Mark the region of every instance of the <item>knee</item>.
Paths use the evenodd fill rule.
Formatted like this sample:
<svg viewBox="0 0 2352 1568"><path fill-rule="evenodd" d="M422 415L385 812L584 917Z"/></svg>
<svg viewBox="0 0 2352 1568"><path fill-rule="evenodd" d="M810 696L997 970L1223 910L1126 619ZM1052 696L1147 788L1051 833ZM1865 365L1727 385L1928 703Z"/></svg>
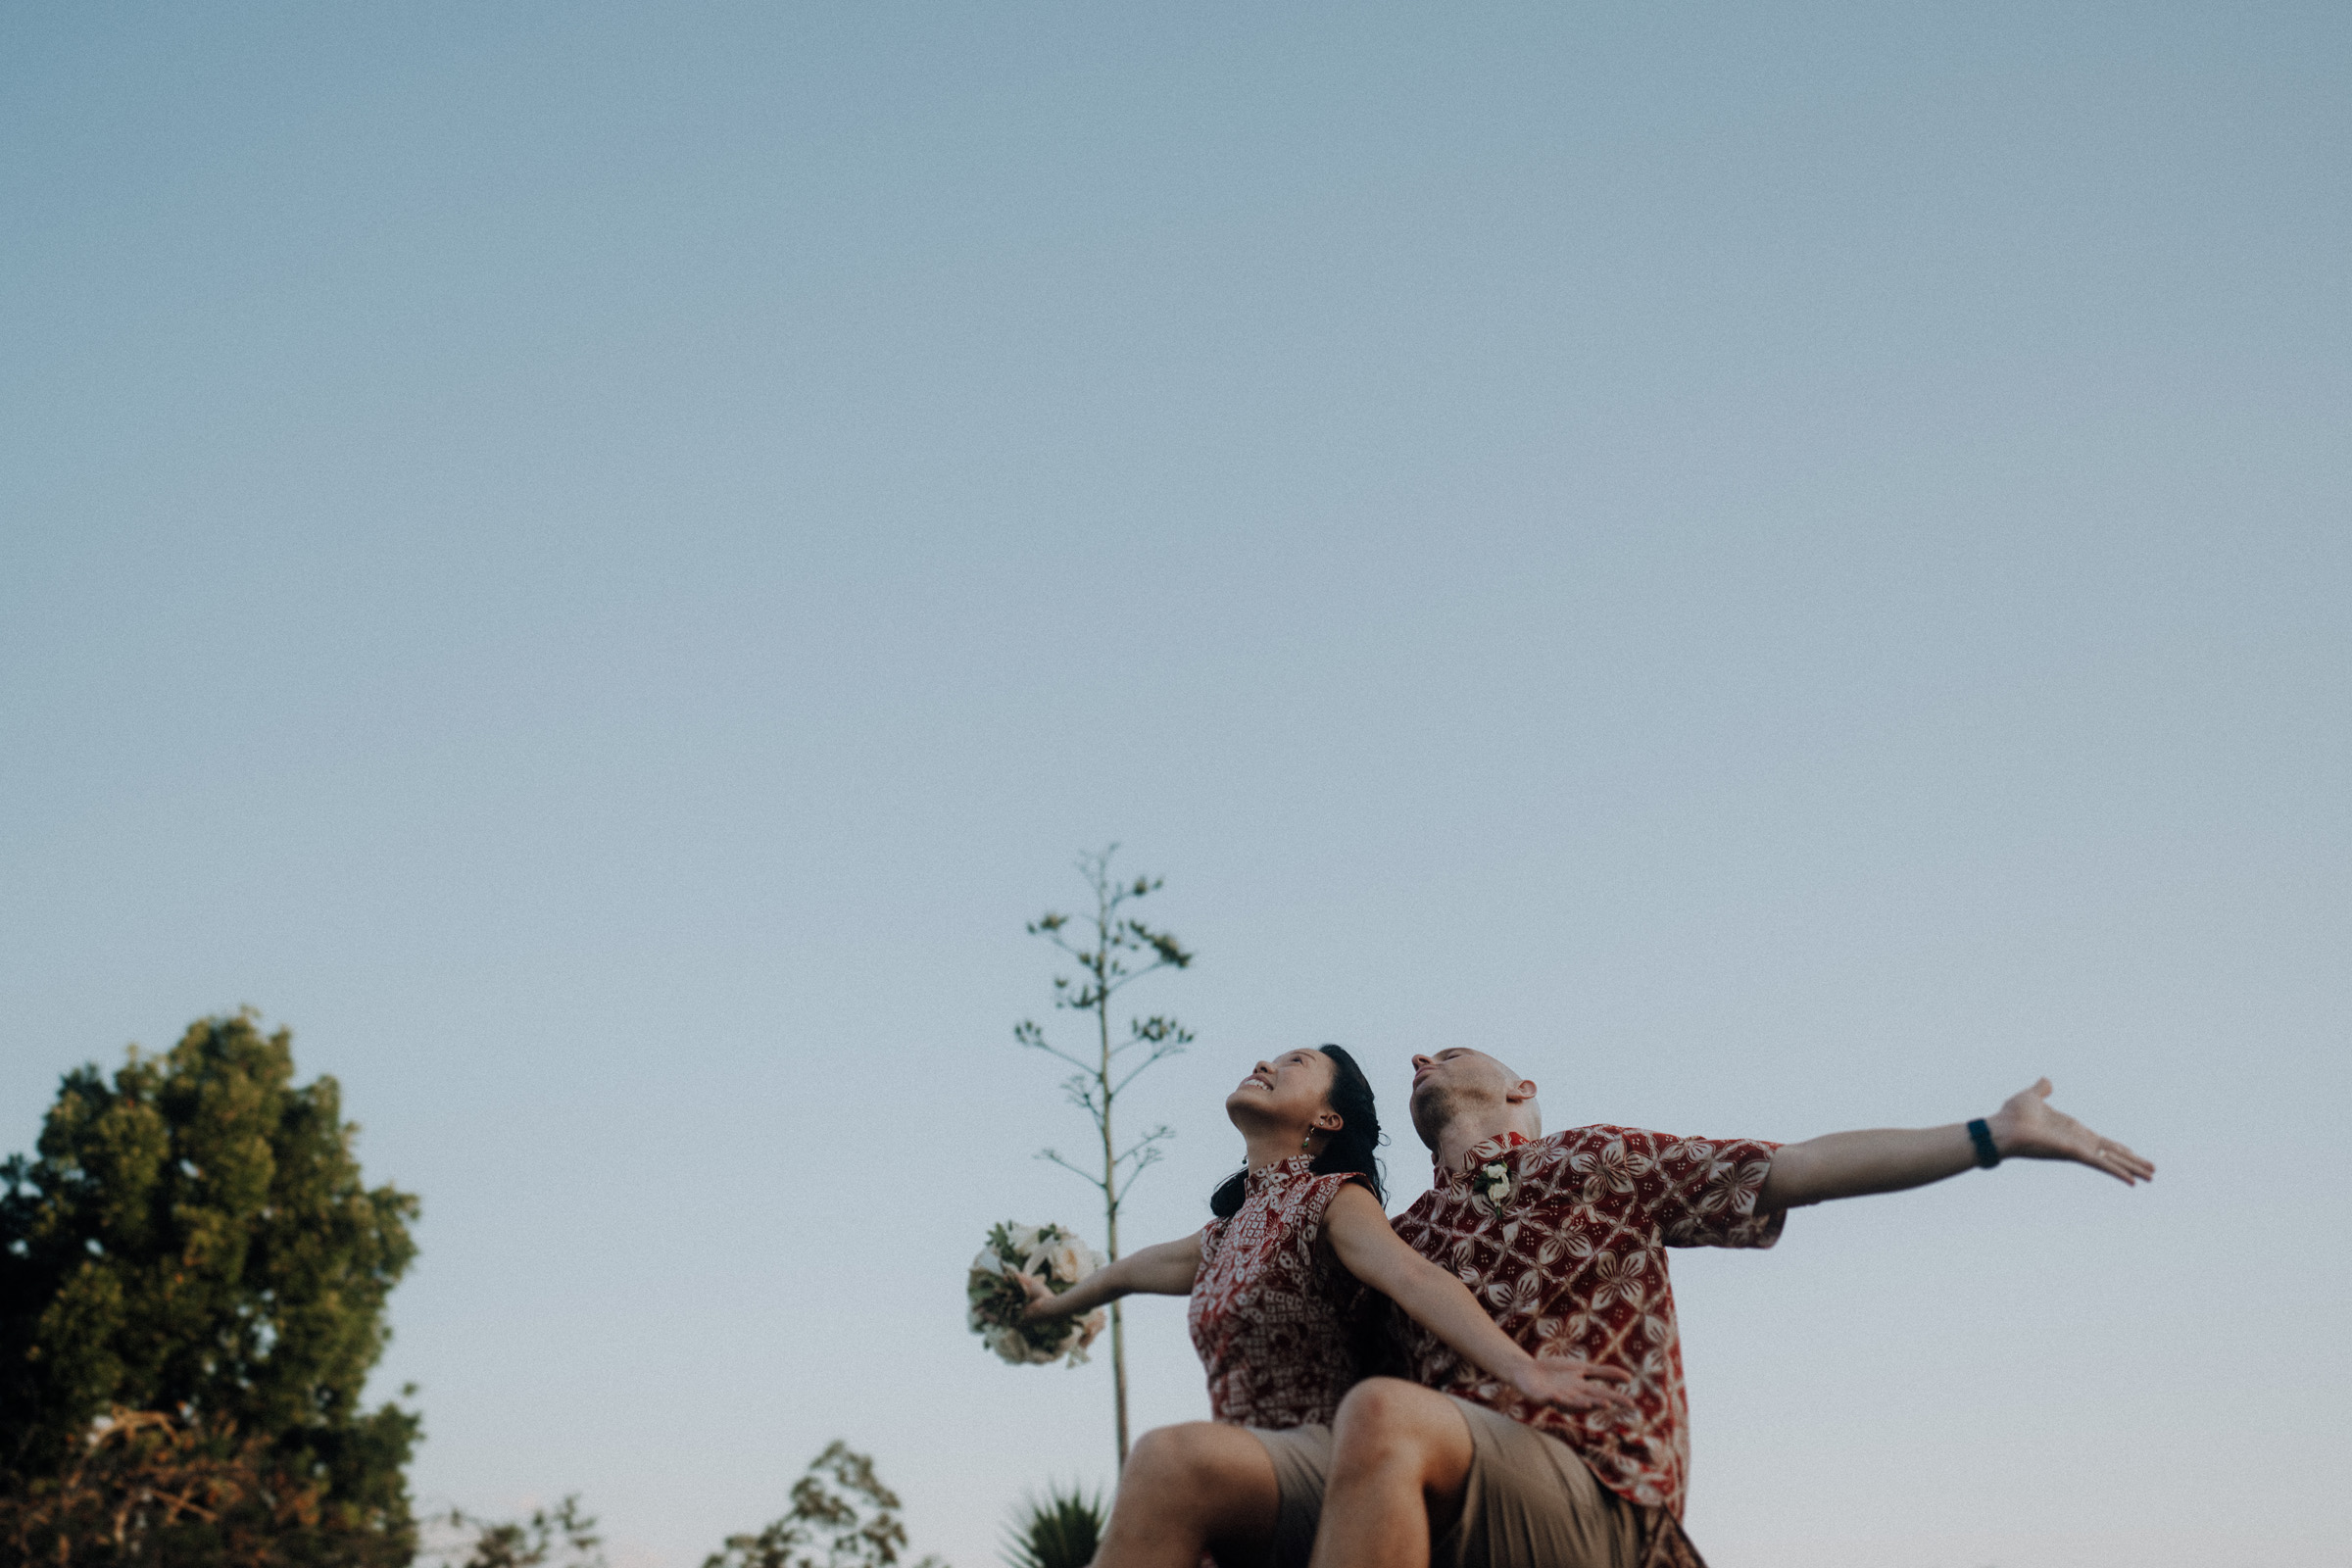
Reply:
<svg viewBox="0 0 2352 1568"><path fill-rule="evenodd" d="M1121 1491L1140 1484L1144 1490L1186 1489L1214 1479L1220 1467L1221 1451L1215 1440L1221 1433L1213 1423L1188 1423L1150 1430L1134 1444L1121 1479Z"/></svg>
<svg viewBox="0 0 2352 1568"><path fill-rule="evenodd" d="M1248 1473L1237 1468L1232 1440L1238 1437L1254 1449L1254 1441L1212 1423L1194 1423L1155 1429L1143 1435L1132 1448L1116 1488L1105 1540L1108 1560L1128 1561L1128 1554L1151 1544L1179 1540L1206 1541L1232 1511L1235 1497L1248 1492Z"/></svg>
<svg viewBox="0 0 2352 1568"><path fill-rule="evenodd" d="M1417 1450L1417 1438L1430 1422L1432 1401L1443 1401L1444 1396L1414 1383L1377 1376L1360 1382L1344 1397L1334 1422L1335 1453L1346 1463L1377 1462L1388 1457L1407 1455Z"/></svg>
<svg viewBox="0 0 2352 1568"><path fill-rule="evenodd" d="M1343 1397L1335 1421L1335 1432L1350 1430L1366 1433L1392 1429L1410 1424L1419 1413L1418 1407L1433 1396L1426 1388L1395 1378L1373 1376L1358 1383Z"/></svg>

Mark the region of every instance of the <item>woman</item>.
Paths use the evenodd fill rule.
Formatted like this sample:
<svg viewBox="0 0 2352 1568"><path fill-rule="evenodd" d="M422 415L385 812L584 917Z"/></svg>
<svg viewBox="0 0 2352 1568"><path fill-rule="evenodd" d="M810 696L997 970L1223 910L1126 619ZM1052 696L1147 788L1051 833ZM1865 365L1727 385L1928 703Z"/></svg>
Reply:
<svg viewBox="0 0 2352 1568"><path fill-rule="evenodd" d="M1213 1220L1198 1234L1131 1252L1058 1296L1023 1275L1032 1320L1082 1313L1128 1294L1191 1295L1190 1332L1207 1372L1212 1419L1271 1431L1331 1422L1347 1388L1373 1368L1365 1341L1377 1291L1466 1357L1531 1398L1581 1409L1623 1396L1586 1380L1625 1374L1577 1362L1541 1362L1501 1332L1457 1278L1412 1251L1389 1227L1374 1151L1380 1135L1372 1090L1347 1051L1327 1045L1260 1062L1226 1100L1226 1112L1245 1140L1247 1162L1212 1198Z"/></svg>

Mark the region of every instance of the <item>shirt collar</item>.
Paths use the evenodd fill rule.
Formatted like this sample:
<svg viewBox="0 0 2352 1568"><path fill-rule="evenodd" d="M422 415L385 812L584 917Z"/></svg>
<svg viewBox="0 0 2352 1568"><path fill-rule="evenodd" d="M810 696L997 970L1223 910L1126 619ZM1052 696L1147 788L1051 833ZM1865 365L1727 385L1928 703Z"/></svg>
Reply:
<svg viewBox="0 0 2352 1568"><path fill-rule="evenodd" d="M1496 1158L1511 1151L1526 1145L1532 1140L1513 1130L1475 1145L1467 1152L1457 1168L1464 1175L1480 1164ZM1438 1173L1442 1177L1447 1174L1441 1166Z"/></svg>
<svg viewBox="0 0 2352 1568"><path fill-rule="evenodd" d="M1308 1153L1299 1153L1248 1172L1246 1188L1253 1192L1271 1184L1309 1174L1315 1156Z"/></svg>

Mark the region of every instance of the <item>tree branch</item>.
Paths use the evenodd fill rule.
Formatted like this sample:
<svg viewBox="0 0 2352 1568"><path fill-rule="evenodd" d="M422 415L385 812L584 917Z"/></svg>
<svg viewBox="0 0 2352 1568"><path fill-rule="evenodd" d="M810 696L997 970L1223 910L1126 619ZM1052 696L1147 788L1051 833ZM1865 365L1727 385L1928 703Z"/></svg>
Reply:
<svg viewBox="0 0 2352 1568"><path fill-rule="evenodd" d="M1163 1124L1143 1136L1115 1158L1114 1167L1136 1159L1148 1164L1158 1156L1155 1146L1161 1142L1174 1136L1173 1130Z"/></svg>
<svg viewBox="0 0 2352 1568"><path fill-rule="evenodd" d="M1074 1056L1054 1046L1041 1042L1022 1041L1023 1046L1054 1056L1080 1070L1091 1074L1096 1071L1096 1064Z"/></svg>
<svg viewBox="0 0 2352 1568"><path fill-rule="evenodd" d="M1079 1175L1100 1190L1107 1192L1106 1185L1102 1178L1064 1158L1055 1150L1048 1149L1039 1152L1035 1157L1059 1165Z"/></svg>
<svg viewBox="0 0 2352 1568"><path fill-rule="evenodd" d="M1132 1067L1109 1091L1111 1098L1122 1092L1134 1079L1150 1067L1165 1057L1183 1053L1183 1046L1170 1044L1155 1048L1146 1059Z"/></svg>

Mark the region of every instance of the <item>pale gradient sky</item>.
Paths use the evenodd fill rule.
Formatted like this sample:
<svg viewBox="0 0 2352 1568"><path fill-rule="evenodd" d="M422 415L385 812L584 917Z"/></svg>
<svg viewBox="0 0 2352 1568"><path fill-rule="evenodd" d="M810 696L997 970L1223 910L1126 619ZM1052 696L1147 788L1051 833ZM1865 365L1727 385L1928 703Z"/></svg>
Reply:
<svg viewBox="0 0 2352 1568"><path fill-rule="evenodd" d="M1131 1238L1189 1230L1239 1150L1218 1103L1257 1055L1329 1038L1363 1053L1401 1133L1405 1055L1448 1043L1494 1048L1544 1082L1549 1118L1777 1137L1973 1116L2045 1071L2067 1105L2161 1162L2153 1189L2030 1167L1796 1216L1775 1252L1677 1257L1695 1426L1691 1531L1718 1568L2352 1563L2352 1181L2345 1168L2352 848L2352 12L2342 7L154 6L8 4L0 24L0 1149L27 1149L61 1071L246 1002L295 1028L301 1065L342 1079L369 1173L423 1195L422 1248L380 1384L421 1384L420 1501L492 1512L580 1490L631 1568L680 1568L769 1516L823 1443L847 1436L906 1494L916 1546L981 1568L1023 1487L1108 1472L1108 1373L998 1367L961 1328L961 1268L994 1218L1101 1220L1032 1150L1081 1130L1008 1027L1046 1004L1051 968L1020 923L1076 893L1072 852L1120 838L1200 963L1138 997L1200 1035L1134 1098L1181 1135L1136 1195ZM1179 1302L1134 1312L1139 1422L1205 1413ZM1408 1132L1391 1154L1398 1206L1427 1176Z"/></svg>

